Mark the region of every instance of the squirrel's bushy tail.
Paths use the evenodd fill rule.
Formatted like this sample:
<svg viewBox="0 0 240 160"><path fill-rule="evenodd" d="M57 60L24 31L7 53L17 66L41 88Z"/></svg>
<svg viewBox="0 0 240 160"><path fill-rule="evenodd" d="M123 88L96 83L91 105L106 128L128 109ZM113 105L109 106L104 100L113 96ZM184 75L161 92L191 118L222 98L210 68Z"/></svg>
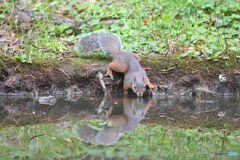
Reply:
<svg viewBox="0 0 240 160"><path fill-rule="evenodd" d="M87 143L91 143L95 144L96 142L96 138L95 138L98 132L99 131L89 126L85 125L82 126L78 126L80 127L76 128L76 132L80 139Z"/></svg>
<svg viewBox="0 0 240 160"><path fill-rule="evenodd" d="M121 49L121 42L118 36L110 32L97 32L99 33L95 33L91 34L79 39L76 44L75 46L76 48L80 53L81 54L88 54L98 49L101 49L105 54L112 55L120 53Z"/></svg>
<svg viewBox="0 0 240 160"><path fill-rule="evenodd" d="M78 126L80 127L76 128L76 132L80 139L85 142L88 143L104 145L110 145L116 143L120 137L119 131L115 130L114 128L108 127L104 127L102 130L98 131L98 130L91 127L91 126L84 125L82 126Z"/></svg>

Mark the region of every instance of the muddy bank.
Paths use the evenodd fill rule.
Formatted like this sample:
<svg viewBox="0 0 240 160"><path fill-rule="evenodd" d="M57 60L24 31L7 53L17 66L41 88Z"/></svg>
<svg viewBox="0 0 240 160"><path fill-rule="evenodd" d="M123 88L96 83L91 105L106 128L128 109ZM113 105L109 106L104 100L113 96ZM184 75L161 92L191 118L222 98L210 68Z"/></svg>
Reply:
<svg viewBox="0 0 240 160"><path fill-rule="evenodd" d="M109 60L91 60L84 62L78 63L74 62L62 62L55 65L47 65L43 64L39 65L24 64L22 63L11 65L7 65L0 67L0 96L17 96L36 97L44 95L66 95L67 97L71 97L81 95L88 95L97 94L104 95L103 90L98 78L95 76L98 72L105 74ZM195 68L187 69L183 69L176 67L172 67L168 69L164 69L161 67L155 67L160 62L143 61L140 63L145 67L150 67L146 71L150 79L156 87L153 91L149 92L145 95L151 95L157 97L165 97L178 95L195 96L201 100L209 100L224 96L231 96L238 97L240 89L240 71L238 68L221 70L215 71L207 68L206 70L196 70ZM114 73L114 80L112 80L108 77L104 77L104 83L106 84L107 90L109 96L119 94L121 95L123 86L123 74Z"/></svg>

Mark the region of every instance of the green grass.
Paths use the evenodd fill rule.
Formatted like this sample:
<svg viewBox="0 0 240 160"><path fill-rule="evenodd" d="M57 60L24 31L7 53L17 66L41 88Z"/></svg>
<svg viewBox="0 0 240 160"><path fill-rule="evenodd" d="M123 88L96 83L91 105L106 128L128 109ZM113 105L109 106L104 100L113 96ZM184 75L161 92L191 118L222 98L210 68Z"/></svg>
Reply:
<svg viewBox="0 0 240 160"><path fill-rule="evenodd" d="M185 129L176 127L164 126L156 124L142 124L133 132L122 134L120 140L115 145L109 146L99 146L92 144L86 144L80 141L74 131L74 128L78 127L78 124L87 123L101 129L103 122L100 120L94 121L76 122L64 122L56 124L43 124L30 126L10 127L1 128L0 133L0 153L2 158L37 159L60 159L83 158L88 156L97 159L101 157L110 158L116 157L134 159L141 157L152 159L174 159L178 160L183 159L211 159L210 154L212 152L220 152L224 153L229 152L237 152L240 157L240 151L239 145L240 141L240 134L239 130L231 131L207 128L200 132L195 129ZM227 159L231 157L214 157L217 158ZM232 157L237 159L237 157Z"/></svg>
<svg viewBox="0 0 240 160"><path fill-rule="evenodd" d="M218 62L219 61L230 61L237 66L240 59L240 43L239 45L240 33L239 17L240 4L238 0L166 0L148 1L144 0L140 2L135 0L125 1L115 1L109 2L99 1L91 3L79 3L79 1L48 0L47 2L43 1L37 1L40 3L30 3L26 5L38 12L43 13L46 18L42 21L35 20L32 26L26 30L19 28L9 16L15 2L13 1L3 3L0 7L0 20L4 20L7 22L0 28L3 29L5 24L11 26L15 34L16 38L20 39L22 45L14 53L16 60L27 63L34 63L32 59L37 58L53 59L53 61L69 51L74 54L73 45L79 36L91 32L99 30L109 30L119 35L123 41L123 45L126 50L133 50L143 54L155 53L161 55L173 54L181 59L188 57L201 61L206 60ZM54 25L51 18L57 14L66 16L81 23L75 31L67 25ZM6 43L1 51L5 54L11 53L11 48ZM107 24L110 19L113 23ZM234 57L234 62L231 61L232 57Z"/></svg>

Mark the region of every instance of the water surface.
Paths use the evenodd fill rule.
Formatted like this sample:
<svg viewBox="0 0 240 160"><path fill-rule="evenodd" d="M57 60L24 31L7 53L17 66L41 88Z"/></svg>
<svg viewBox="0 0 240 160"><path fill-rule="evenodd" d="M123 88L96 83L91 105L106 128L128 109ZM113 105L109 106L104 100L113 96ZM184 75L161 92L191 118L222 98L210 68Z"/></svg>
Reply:
<svg viewBox="0 0 240 160"><path fill-rule="evenodd" d="M217 158L229 158L230 153L234 155L232 158L240 158L240 100L232 98L218 99L211 101L201 101L191 97L152 98L114 97L110 98L94 97L67 98L43 97L35 100L24 98L0 97L0 119L1 125L0 136L0 152L3 157L24 158L34 158L43 159L47 158L68 159L80 158L85 159L94 158L92 159L106 158L110 159L114 158L147 159L184 159L188 158L203 159L209 159L214 156Z"/></svg>

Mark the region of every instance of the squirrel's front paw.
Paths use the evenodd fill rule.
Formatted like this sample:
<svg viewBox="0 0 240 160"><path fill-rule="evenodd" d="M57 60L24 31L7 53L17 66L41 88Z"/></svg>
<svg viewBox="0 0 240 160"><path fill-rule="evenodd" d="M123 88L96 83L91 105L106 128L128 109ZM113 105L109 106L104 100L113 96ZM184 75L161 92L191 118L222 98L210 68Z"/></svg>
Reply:
<svg viewBox="0 0 240 160"><path fill-rule="evenodd" d="M153 88L157 87L152 84L151 84L147 86L151 89L155 89Z"/></svg>
<svg viewBox="0 0 240 160"><path fill-rule="evenodd" d="M114 80L113 75L108 73L106 73L105 76L109 76L112 80Z"/></svg>

